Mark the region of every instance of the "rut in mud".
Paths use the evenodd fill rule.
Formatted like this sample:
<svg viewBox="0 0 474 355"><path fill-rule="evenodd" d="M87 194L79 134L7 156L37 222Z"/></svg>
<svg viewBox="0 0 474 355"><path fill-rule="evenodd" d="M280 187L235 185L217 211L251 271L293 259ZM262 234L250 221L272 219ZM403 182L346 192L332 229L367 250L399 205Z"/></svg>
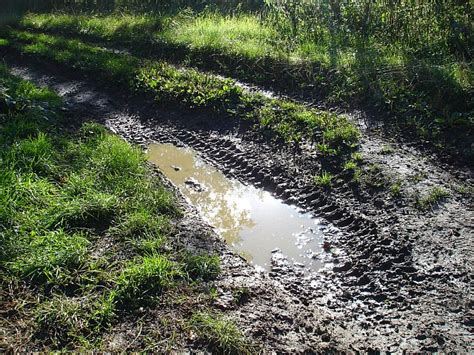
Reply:
<svg viewBox="0 0 474 355"><path fill-rule="evenodd" d="M333 267L306 275L279 253L272 254L269 274L256 272L218 240L206 237L209 233L195 230L196 219L183 222L180 235L185 242L198 248L214 248L221 253L224 265L224 275L218 280L219 292L216 305L231 312L237 321L249 335L261 341L271 350L281 351L327 349L354 350L382 349L391 351L408 350L441 350L470 351L474 322L471 293L473 256L472 228L473 216L471 196L459 191L473 187L469 174L434 162L413 148L398 145L366 131L362 143L364 158L376 167L372 180L383 179L392 174L404 183L401 189L406 196L426 194L435 185L449 192L450 197L430 211L420 212L409 198L393 199L388 191L375 188L371 191L352 187L343 180L336 182L330 191L315 187L312 179L315 171L320 171L320 162L305 148L299 151L272 144L246 124L197 113L166 110L135 98L130 100L119 93L105 90L63 74L56 68L33 69L32 63L27 63L29 67L14 67L16 73L42 85L48 85L64 97L70 111L87 119L103 120L109 129L125 138L144 147L157 142L192 147L201 157L228 177L267 190L275 196L323 219L341 231L324 238ZM229 300L229 288L248 287L251 294L250 301L239 307ZM200 231L208 230L201 221Z"/></svg>
<svg viewBox="0 0 474 355"><path fill-rule="evenodd" d="M199 211L204 220L214 227L222 238L238 253L257 268L271 270L270 259L272 253L280 252L297 265L308 270L318 270L323 267L322 259L325 255L320 248L325 234L329 238L338 231L322 224L320 220L277 199L268 192L250 185L245 185L235 179L228 179L219 171L199 158L194 150L189 148L177 147L171 144L151 144L148 148L149 160L158 166L168 179L179 188L182 192Z"/></svg>

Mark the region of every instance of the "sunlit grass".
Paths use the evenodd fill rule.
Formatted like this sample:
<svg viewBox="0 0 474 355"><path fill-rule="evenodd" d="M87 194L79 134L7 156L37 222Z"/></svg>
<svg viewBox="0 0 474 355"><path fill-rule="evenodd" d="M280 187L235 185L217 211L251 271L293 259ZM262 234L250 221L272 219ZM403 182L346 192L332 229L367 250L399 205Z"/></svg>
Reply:
<svg viewBox="0 0 474 355"><path fill-rule="evenodd" d="M21 21L22 26L67 33L73 33L111 40L122 41L136 45L164 41L172 44L189 46L191 49L208 50L218 53L225 53L257 59L266 56L278 59L288 59L293 62L310 61L320 63L326 66L343 66L348 67L354 64L358 49L350 46L339 47L332 51L328 43L315 43L304 38L295 40L290 42L269 24L257 15L249 14L224 15L217 12L205 12L198 14L186 11L182 11L176 15L163 14L157 15L122 13L107 15L73 15L62 13L28 14ZM377 59L388 65L398 65L403 64L404 57L399 47L395 45L391 48L381 47L376 42L371 47L371 51L378 47Z"/></svg>
<svg viewBox="0 0 474 355"><path fill-rule="evenodd" d="M163 61L144 61L132 55L108 52L98 47L75 40L41 34L35 34L27 32L11 31L12 37L17 39L17 48L27 53L43 56L69 66L93 73L104 80L120 82L125 89L152 95L157 102L164 104L174 103L186 108L194 108L205 109L232 117L237 117L255 122L265 131L270 133L269 137L291 143L298 143L305 139L316 141L320 140L334 150L334 160L342 158L350 151L356 148L359 136L358 129L344 117L326 111L314 110L289 100L279 99L270 99L258 94L246 92L232 80L215 76L192 69L180 68ZM104 161L98 164L109 173L128 169L122 166L114 167ZM112 159L113 164L119 164L122 154ZM130 155L127 159L127 165L135 160ZM104 145L104 147L113 146L111 142Z"/></svg>
<svg viewBox="0 0 474 355"><path fill-rule="evenodd" d="M17 312L7 315L4 324L22 324L21 334L29 334L26 344L15 331L7 334L8 344L23 342L23 346L51 351L87 348L95 349L100 348L101 335L115 322L120 322L118 314L132 314L135 307L151 307L170 289L197 287L203 279L208 281L216 277L220 270L218 256L199 255L195 258L182 258L189 252L172 250L172 220L180 216L173 194L167 190L147 166L144 153L140 149L109 133L103 126L93 123L86 123L76 132L64 131L62 116L58 109L62 106L61 100L49 89L41 89L11 75L4 66L0 66L0 255L0 282L2 289L9 290L8 300L0 299L0 305L11 304L20 305ZM41 43L49 50L48 43L58 43L47 37L41 36Z"/></svg>
<svg viewBox="0 0 474 355"><path fill-rule="evenodd" d="M228 354L250 354L255 352L256 350L248 340L231 320L227 319L220 315L204 312L200 312L194 314L190 322L191 327L196 331L201 340L209 343L209 350L217 353Z"/></svg>
<svg viewBox="0 0 474 355"><path fill-rule="evenodd" d="M469 156L467 133L471 124L472 104L469 94L472 90L473 70L468 58L461 60L450 54L442 38L438 38L436 43L419 43L423 48L411 48L411 44L378 36L358 37L358 30L348 33L331 33L330 29L315 23L314 30L318 32L318 36L309 30L310 26L303 19L319 15L307 13L296 16L295 20L304 27L292 36L289 26L290 14L282 15L284 19L276 23L263 13L246 14L241 12L228 15L208 10L198 13L187 9L180 12L150 15L134 14L117 14L94 16L56 14L30 15L23 19L23 26L83 36L97 40L112 40L119 44L127 44L133 52L141 54L153 51L164 58L249 81L261 85L275 84L276 88L290 93L309 90L317 95L319 100L340 104L368 105L393 114L395 118L389 123L401 127L402 132L434 142L436 146L453 148L459 146ZM114 61L108 64L124 75L124 67ZM277 130L282 133L288 131L284 123ZM45 44L32 45L31 50L38 49ZM62 53L63 59L67 59L73 53ZM456 135L459 139L452 140L452 135ZM439 31L437 36L443 36Z"/></svg>
<svg viewBox="0 0 474 355"><path fill-rule="evenodd" d="M269 55L277 55L278 52L272 44L277 38L277 33L270 27L266 26L255 16L247 15L229 16L225 16L215 13L210 13L191 17L183 17L184 19L172 22L170 26L161 37L166 39L166 40L188 45L192 48L209 49L218 51L227 52L254 58Z"/></svg>
<svg viewBox="0 0 474 355"><path fill-rule="evenodd" d="M157 255L149 256L130 262L124 269L117 280L116 301L122 305L139 305L147 302L150 298L159 296L167 287L171 287L176 279L181 275L177 265L164 256Z"/></svg>
<svg viewBox="0 0 474 355"><path fill-rule="evenodd" d="M152 38L161 27L162 18L146 15L126 14L89 16L91 15L71 15L64 13L53 14L45 13L43 14L29 14L22 19L22 25L37 28L42 28L48 30L60 30L64 32L76 32L85 35L102 37L108 39L131 41L138 38L147 39Z"/></svg>

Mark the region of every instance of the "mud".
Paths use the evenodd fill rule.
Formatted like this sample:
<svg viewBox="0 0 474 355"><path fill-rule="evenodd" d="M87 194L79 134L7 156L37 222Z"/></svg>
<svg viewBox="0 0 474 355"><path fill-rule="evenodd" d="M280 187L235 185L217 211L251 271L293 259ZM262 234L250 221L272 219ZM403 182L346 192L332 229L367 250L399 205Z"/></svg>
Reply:
<svg viewBox="0 0 474 355"><path fill-rule="evenodd" d="M474 250L473 239L472 177L469 171L462 171L425 155L416 148L388 140L376 129L365 129L361 145L367 171L375 172L365 184L355 186L346 175L339 175L331 190L322 190L312 185L312 177L320 171L320 163L306 145L294 150L269 142L245 122L234 121L200 112L184 112L156 106L145 99L127 97L109 88L96 86L56 67L44 65L36 68L32 63L10 58L16 74L42 85L48 85L62 95L74 117L99 120L125 139L143 146L156 142L192 147L204 159L229 177L265 189L277 197L319 217L341 231L323 242L333 267L306 275L277 252L272 255L270 272L258 272L228 247L200 218L196 210L182 202L190 212L179 224L179 240L193 248L219 251L223 261L223 273L217 282L219 296L215 302L216 306L232 316L248 336L263 344L265 351L298 352L324 350L451 351L472 352L474 322L472 284ZM449 192L449 197L425 212L415 206L416 197L427 192L431 186L440 186ZM401 181L401 197L394 198L388 189L373 185L373 181ZM229 296L236 288L248 288L250 297L246 303L237 306Z"/></svg>
<svg viewBox="0 0 474 355"><path fill-rule="evenodd" d="M303 213L295 207L283 203L268 192L226 177L222 173L199 158L194 150L175 146L171 144L150 144L147 154L149 161L157 165L167 178L178 187L181 193L187 197L192 205L197 208L202 218L216 229L217 233L238 253L253 265L266 270L270 270L271 255L280 252L305 271L318 270L323 267L321 242L325 232L330 239L333 234L330 229L308 213Z"/></svg>

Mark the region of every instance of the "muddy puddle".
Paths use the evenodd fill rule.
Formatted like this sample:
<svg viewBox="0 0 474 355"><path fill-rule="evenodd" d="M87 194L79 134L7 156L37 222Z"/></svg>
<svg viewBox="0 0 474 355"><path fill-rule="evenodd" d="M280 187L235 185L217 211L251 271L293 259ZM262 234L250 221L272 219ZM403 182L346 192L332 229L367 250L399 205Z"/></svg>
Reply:
<svg viewBox="0 0 474 355"><path fill-rule="evenodd" d="M181 191L199 211L203 218L218 231L221 236L240 254L258 268L270 269L272 255L286 256L288 260L309 270L319 270L323 265L321 258L324 253L321 247L325 227L320 221L309 214L303 213L295 207L286 204L272 196L269 192L251 186L247 186L236 180L227 178L224 174L201 159L195 151L189 148L180 148L170 144L151 144L148 149L148 157Z"/></svg>

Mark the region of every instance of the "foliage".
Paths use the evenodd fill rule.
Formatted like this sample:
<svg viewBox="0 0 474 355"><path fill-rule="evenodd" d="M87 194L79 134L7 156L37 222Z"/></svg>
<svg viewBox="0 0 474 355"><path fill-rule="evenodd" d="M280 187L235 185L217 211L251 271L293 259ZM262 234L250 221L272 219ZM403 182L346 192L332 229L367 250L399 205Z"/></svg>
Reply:
<svg viewBox="0 0 474 355"><path fill-rule="evenodd" d="M234 323L220 316L204 312L200 312L194 314L190 321L191 326L197 333L200 338L208 343L211 351L226 354L250 354L254 350L252 346L239 330Z"/></svg>
<svg viewBox="0 0 474 355"><path fill-rule="evenodd" d="M201 255L194 255L187 253L183 257L184 271L193 279L201 279L205 281L211 280L215 278L219 275L220 271L220 258L215 255L199 254Z"/></svg>
<svg viewBox="0 0 474 355"><path fill-rule="evenodd" d="M316 185L328 188L331 187L332 181L334 177L332 174L326 171L324 171L319 175L314 177L314 181Z"/></svg>
<svg viewBox="0 0 474 355"><path fill-rule="evenodd" d="M231 80L207 74L191 69L179 68L165 62L143 61L131 55L115 53L79 41L28 32L10 31L10 35L16 42L16 47L23 52L42 56L79 69L96 74L98 77L108 81L113 80L123 85L124 89L149 93L160 103L173 103L189 108L201 108L216 113L223 113L229 116L250 120L258 124L274 138L291 143L307 139L328 145L335 153L332 158L336 168L340 160L344 160L347 155L356 148L359 137L359 130L344 117L325 111L311 109L289 100L267 98L261 95L244 91Z"/></svg>
<svg viewBox="0 0 474 355"><path fill-rule="evenodd" d="M117 280L117 288L115 300L124 306L135 305L141 305L151 297L159 295L168 287L172 286L173 282L180 274L174 263L164 256L158 255L147 256L135 261L130 262L124 269Z"/></svg>
<svg viewBox="0 0 474 355"><path fill-rule="evenodd" d="M416 206L423 210L431 209L437 205L441 201L449 197L450 196L449 192L442 188L437 186L431 188L424 194L416 197Z"/></svg>
<svg viewBox="0 0 474 355"><path fill-rule="evenodd" d="M31 15L23 21L23 25L45 30L61 31L90 38L112 40L120 44L126 43L134 53L149 54L184 64L192 63L197 67L277 89L292 95L301 95L307 100L323 100L340 104L373 108L389 113L391 119L386 123L401 128L400 132L413 139L420 138L451 149L461 149L461 155L470 156L469 142L472 131L472 33L471 4L466 1L451 1L417 4L406 1L378 1L268 0L261 3L257 13L246 13L239 8L232 15L209 9L198 13L189 10L152 12L148 14L109 14L105 16L75 16L61 14Z"/></svg>
<svg viewBox="0 0 474 355"><path fill-rule="evenodd" d="M93 123L84 123L76 133L67 127L60 111L61 101L51 90L38 88L11 75L4 66L0 66L0 205L0 277L2 289L1 307L16 305L16 311L5 315L4 325L14 328L21 324L21 337L17 331L6 331L5 343L13 348L21 342L23 347L26 332L29 348L66 351L87 347L96 349L104 332L114 323L120 321L118 315L133 311L137 307L149 306L169 289L182 287L189 290L185 269L194 270L196 278L216 277L218 263L213 256L204 255L186 265L179 255L161 247L171 239L170 220L179 215L173 196L150 171L140 150L108 132L103 126Z"/></svg>

